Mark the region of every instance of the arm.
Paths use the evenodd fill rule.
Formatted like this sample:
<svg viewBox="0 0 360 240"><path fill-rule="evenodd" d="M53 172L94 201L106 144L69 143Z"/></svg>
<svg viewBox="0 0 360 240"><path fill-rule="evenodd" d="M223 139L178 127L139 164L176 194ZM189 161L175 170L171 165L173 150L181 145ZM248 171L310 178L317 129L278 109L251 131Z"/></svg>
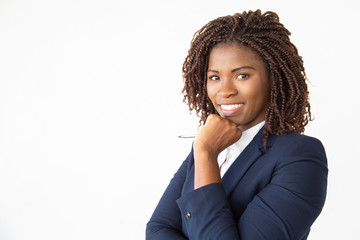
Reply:
<svg viewBox="0 0 360 240"><path fill-rule="evenodd" d="M161 240L178 239L187 239L182 234L182 225L180 213L179 209L176 203L176 199L180 197L184 182L186 178L187 170L189 162L189 159L192 154L192 151L187 158L182 164L178 171L175 174L160 200L150 220L147 224L146 231L146 239L157 239Z"/></svg>
<svg viewBox="0 0 360 240"><path fill-rule="evenodd" d="M327 181L327 169L325 152L320 142L316 139L303 137L298 142L284 143L284 152L279 157L279 164L275 167L273 175L269 184L259 192L249 204L239 221L234 221L226 194L221 183L215 183L204 186L180 198L177 202L182 213L191 212L192 218L188 220L184 219L190 239L286 239L300 239L306 236L310 227L320 213L325 200Z"/></svg>
<svg viewBox="0 0 360 240"><path fill-rule="evenodd" d="M241 134L241 131L237 129L237 126L229 121L223 119L215 115L208 118L208 121L194 143L194 153L192 151L174 176L159 202L150 220L147 225L146 232L146 239L186 239L182 233L182 217L186 220L186 211L182 216L176 201L176 200L180 198L188 170L190 159L194 154L195 162L195 175L194 184L196 188L216 182L221 182L221 179L217 162L217 156L220 151L240 138ZM222 137L209 135L209 133L222 133ZM206 140L217 140L217 142L213 142L203 141ZM210 151L203 150L206 148L212 150ZM231 135L232 139L228 140ZM223 122L223 124L219 124L219 122ZM212 147L217 145L217 148ZM220 130L218 126L222 127Z"/></svg>

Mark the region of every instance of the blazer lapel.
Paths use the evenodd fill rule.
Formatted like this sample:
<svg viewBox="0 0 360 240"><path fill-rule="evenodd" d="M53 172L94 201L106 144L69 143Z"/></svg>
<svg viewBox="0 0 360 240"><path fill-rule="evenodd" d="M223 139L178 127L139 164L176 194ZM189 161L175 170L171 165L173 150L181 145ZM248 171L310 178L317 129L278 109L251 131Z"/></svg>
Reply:
<svg viewBox="0 0 360 240"><path fill-rule="evenodd" d="M263 145L263 128L262 128L234 162L222 178L222 182L226 192L227 196L229 196L235 187L244 175L254 162L266 152ZM268 150L271 146L275 136L270 135L267 141L266 148Z"/></svg>

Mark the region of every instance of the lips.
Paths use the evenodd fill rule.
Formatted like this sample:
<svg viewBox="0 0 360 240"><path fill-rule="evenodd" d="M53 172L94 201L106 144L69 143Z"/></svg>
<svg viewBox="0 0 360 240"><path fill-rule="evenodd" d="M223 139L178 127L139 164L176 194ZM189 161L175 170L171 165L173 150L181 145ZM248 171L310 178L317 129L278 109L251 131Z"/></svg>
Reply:
<svg viewBox="0 0 360 240"><path fill-rule="evenodd" d="M234 104L219 104L219 109L222 115L226 117L232 116L237 114L242 108L242 106L245 104L240 103L236 103Z"/></svg>

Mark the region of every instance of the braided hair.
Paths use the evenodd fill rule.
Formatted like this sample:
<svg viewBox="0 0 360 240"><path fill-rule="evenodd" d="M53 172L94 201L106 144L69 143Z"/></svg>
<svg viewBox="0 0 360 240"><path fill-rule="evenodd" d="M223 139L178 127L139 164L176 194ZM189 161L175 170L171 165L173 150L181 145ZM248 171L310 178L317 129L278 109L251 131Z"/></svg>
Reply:
<svg viewBox="0 0 360 240"><path fill-rule="evenodd" d="M266 12L262 15L261 10L237 13L232 16L224 16L211 21L194 34L189 51L182 68L184 81L184 87L182 91L184 95L184 101L189 107L190 111L195 110L200 119L200 125L204 124L209 114L217 114L217 113L207 94L207 87L206 74L208 66L209 55L214 46L220 43L236 43L242 46L246 46L253 50L264 62L271 82L270 104L265 116L264 139L264 144L270 134L274 134L278 135L287 132L291 132L302 133L311 117L310 106L308 99L308 91L306 81L307 80L302 58L299 55L296 47L291 42L289 37L291 33L279 22L279 18L277 14L273 12Z"/></svg>

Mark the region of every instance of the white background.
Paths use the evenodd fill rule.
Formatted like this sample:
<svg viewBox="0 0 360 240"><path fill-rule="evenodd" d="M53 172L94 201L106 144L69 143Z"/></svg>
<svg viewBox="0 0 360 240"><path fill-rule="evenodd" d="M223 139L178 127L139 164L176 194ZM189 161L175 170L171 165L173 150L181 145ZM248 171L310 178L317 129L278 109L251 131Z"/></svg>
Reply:
<svg viewBox="0 0 360 240"><path fill-rule="evenodd" d="M329 180L327 200L322 213L313 226L309 239L360 239L358 217L360 213L359 174L359 120L360 110L359 73L360 35L358 13L354 1L245 1L204 1L173 1L64 0L60 1L38 0L0 0L0 240L96 239L145 239L145 226L170 179L190 150L192 140L177 139L177 135L196 132L198 120L182 102L182 83L181 68L194 32L209 21L217 17L251 9L271 10L278 13L281 21L293 33L291 38L303 57L310 84L312 111L316 121L309 123L306 133L321 139L327 151L329 168Z"/></svg>

